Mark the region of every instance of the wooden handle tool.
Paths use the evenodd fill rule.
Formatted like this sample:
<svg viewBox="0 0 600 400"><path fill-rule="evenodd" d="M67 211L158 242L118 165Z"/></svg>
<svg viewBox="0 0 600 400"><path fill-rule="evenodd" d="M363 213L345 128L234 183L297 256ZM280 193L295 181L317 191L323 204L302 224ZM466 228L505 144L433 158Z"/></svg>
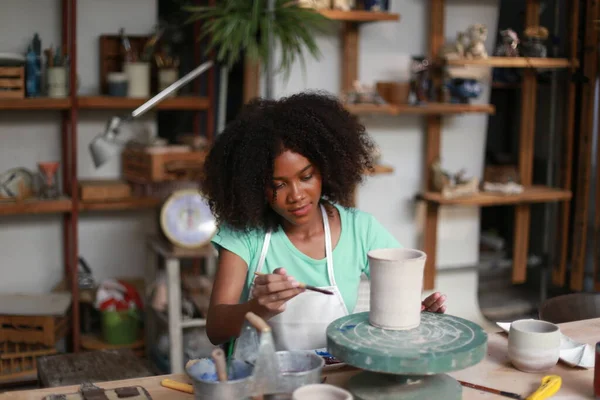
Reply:
<svg viewBox="0 0 600 400"><path fill-rule="evenodd" d="M308 290L328 295L333 295L334 293L328 290L322 289L309 285L300 282L298 287ZM266 275L263 273L255 272L254 274L257 276L261 276Z"/></svg>
<svg viewBox="0 0 600 400"><path fill-rule="evenodd" d="M266 332L270 332L271 330L270 326L260 317L252 312L248 312L245 316L248 321L258 330L261 332L265 333Z"/></svg>
<svg viewBox="0 0 600 400"><path fill-rule="evenodd" d="M224 351L220 348L215 348L211 354L216 368L218 380L221 382L226 382L228 379L227 373L226 362Z"/></svg>
<svg viewBox="0 0 600 400"><path fill-rule="evenodd" d="M194 393L193 386L190 384L185 383L176 381L169 379L163 379L161 382L161 386L171 389L176 390L187 393L192 394Z"/></svg>

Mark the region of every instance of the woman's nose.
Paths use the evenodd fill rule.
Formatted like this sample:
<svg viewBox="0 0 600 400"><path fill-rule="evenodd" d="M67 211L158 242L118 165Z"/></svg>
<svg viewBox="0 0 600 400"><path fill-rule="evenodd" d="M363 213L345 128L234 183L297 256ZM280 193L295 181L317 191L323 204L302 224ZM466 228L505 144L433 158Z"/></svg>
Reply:
<svg viewBox="0 0 600 400"><path fill-rule="evenodd" d="M292 184L288 193L288 201L291 202L296 202L303 199L304 196L302 191L298 184Z"/></svg>

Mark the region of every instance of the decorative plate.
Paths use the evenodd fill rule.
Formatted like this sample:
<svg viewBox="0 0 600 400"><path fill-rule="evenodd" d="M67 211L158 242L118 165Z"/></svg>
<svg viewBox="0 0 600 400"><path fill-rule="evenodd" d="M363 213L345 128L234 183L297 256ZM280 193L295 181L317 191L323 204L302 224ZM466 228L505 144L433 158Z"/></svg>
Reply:
<svg viewBox="0 0 600 400"><path fill-rule="evenodd" d="M198 190L187 189L174 192L164 203L161 210L160 221L161 229L169 241L175 245L180 247L192 249L201 247L209 243L216 232L216 221L205 199Z"/></svg>

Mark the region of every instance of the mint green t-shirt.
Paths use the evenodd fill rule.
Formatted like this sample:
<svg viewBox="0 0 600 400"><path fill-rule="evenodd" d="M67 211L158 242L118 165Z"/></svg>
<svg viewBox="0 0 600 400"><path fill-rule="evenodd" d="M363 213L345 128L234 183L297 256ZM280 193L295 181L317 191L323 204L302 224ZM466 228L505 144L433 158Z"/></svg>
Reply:
<svg viewBox="0 0 600 400"><path fill-rule="evenodd" d="M340 214L341 228L340 238L333 251L334 276L346 306L350 313L354 310L357 300L360 278L363 272L369 277L369 271L367 253L371 250L383 248L394 248L401 247L397 240L371 215L362 211L335 205ZM298 281L315 286L329 286L326 258L316 260L298 250L289 239L282 228L272 233L268 252L261 273L271 273L279 267L285 268L288 275L292 276ZM236 254L248 264L246 283L240 301L247 302L250 286L257 268L265 236L265 231L238 232L222 225L212 240L217 249L224 248Z"/></svg>

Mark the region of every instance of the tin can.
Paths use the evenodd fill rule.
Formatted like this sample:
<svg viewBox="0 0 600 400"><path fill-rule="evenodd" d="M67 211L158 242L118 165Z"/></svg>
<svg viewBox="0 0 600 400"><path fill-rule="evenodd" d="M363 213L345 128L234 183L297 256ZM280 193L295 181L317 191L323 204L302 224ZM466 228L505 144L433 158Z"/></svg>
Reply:
<svg viewBox="0 0 600 400"><path fill-rule="evenodd" d="M600 342L597 342L595 349L595 358L594 381L594 392L595 398L596 400L600 400Z"/></svg>

